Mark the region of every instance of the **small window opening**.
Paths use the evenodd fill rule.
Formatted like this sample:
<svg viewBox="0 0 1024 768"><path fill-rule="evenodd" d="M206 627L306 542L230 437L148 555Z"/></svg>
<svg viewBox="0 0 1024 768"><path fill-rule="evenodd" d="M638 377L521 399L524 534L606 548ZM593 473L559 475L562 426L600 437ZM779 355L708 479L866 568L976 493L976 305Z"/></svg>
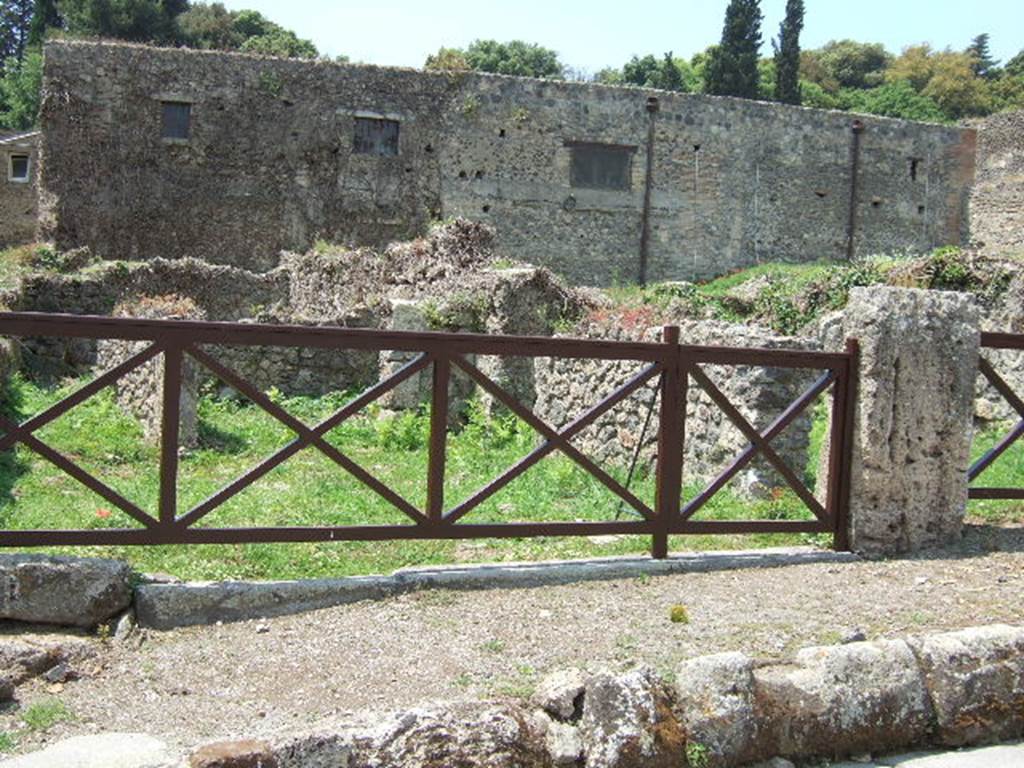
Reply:
<svg viewBox="0 0 1024 768"><path fill-rule="evenodd" d="M918 178L919 167L921 162L919 158L911 158L910 163L910 177L912 181L916 181Z"/></svg>
<svg viewBox="0 0 1024 768"><path fill-rule="evenodd" d="M630 147L607 145L581 144L571 146L572 153L570 182L572 187L620 190L629 190L631 186L631 166L634 149Z"/></svg>
<svg viewBox="0 0 1024 768"><path fill-rule="evenodd" d="M701 150L701 144L693 144L693 149L695 153L699 153Z"/></svg>
<svg viewBox="0 0 1024 768"><path fill-rule="evenodd" d="M483 205L482 208L483 213L489 213L491 209L491 205Z"/></svg>
<svg viewBox="0 0 1024 768"><path fill-rule="evenodd" d="M467 173L463 170L464 171L460 171L458 175L460 179L466 179L467 177Z"/></svg>
<svg viewBox="0 0 1024 768"><path fill-rule="evenodd" d="M479 170L475 172L474 177L475 179L479 180L483 179L484 175L484 172Z"/></svg>
<svg viewBox="0 0 1024 768"><path fill-rule="evenodd" d="M873 208L879 208L882 202L880 198L876 198L872 199L871 204Z"/></svg>
<svg viewBox="0 0 1024 768"><path fill-rule="evenodd" d="M18 154L14 154L10 156L9 174L9 180L15 182L23 183L28 182L30 173L30 159L28 155Z"/></svg>
<svg viewBox="0 0 1024 768"><path fill-rule="evenodd" d="M428 144L424 147L424 151L429 154L433 152L433 148L432 144Z"/></svg>
<svg viewBox="0 0 1024 768"><path fill-rule="evenodd" d="M399 122L395 120L356 117L354 124L354 140L353 149L356 154L363 154L379 156L397 156L399 152Z"/></svg>
<svg viewBox="0 0 1024 768"><path fill-rule="evenodd" d="M923 215L925 213L926 209L925 205L919 205L917 210L919 215Z"/></svg>
<svg viewBox="0 0 1024 768"><path fill-rule="evenodd" d="M827 192L823 190L817 190L816 189L815 194L818 198L824 198L827 196Z"/></svg>
<svg viewBox="0 0 1024 768"><path fill-rule="evenodd" d="M499 130L499 137L501 138L505 138L506 136L506 129L503 128Z"/></svg>
<svg viewBox="0 0 1024 768"><path fill-rule="evenodd" d="M178 102L164 101L162 105L162 128L161 137L167 139L186 140L190 139L191 104L186 102Z"/></svg>

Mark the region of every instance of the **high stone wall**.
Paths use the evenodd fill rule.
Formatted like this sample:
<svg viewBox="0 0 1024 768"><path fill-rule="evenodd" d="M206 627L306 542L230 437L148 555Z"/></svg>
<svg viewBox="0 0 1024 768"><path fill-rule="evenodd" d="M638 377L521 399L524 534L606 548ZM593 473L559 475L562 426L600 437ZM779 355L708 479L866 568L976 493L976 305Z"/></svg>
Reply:
<svg viewBox="0 0 1024 768"><path fill-rule="evenodd" d="M59 42L47 45L43 108L43 221L60 248L87 244L105 258L190 257L260 269L275 265L281 249L303 251L318 237L340 242L378 245L421 229L428 220L458 215L491 223L497 229L499 253L552 268L579 284L601 284L638 278L649 124L654 121L647 279L698 279L768 259L811 260L846 257L854 143L852 115L727 98L467 73L439 73L101 43ZM855 217L855 253L925 249L966 239L966 196L973 176L974 133L960 129L863 116ZM630 157L625 189L595 189L570 183L575 142L621 147ZM355 121L366 117L399 120L398 154L383 157L353 152ZM191 136L186 142L161 139L161 101L191 102ZM646 110L650 97L659 100L654 116Z"/></svg>
<svg viewBox="0 0 1024 768"><path fill-rule="evenodd" d="M972 191L970 202L970 212L972 224L971 238L981 244L983 254L1014 256L1024 255L1024 155L1024 110L997 114L973 123L978 132L977 181Z"/></svg>

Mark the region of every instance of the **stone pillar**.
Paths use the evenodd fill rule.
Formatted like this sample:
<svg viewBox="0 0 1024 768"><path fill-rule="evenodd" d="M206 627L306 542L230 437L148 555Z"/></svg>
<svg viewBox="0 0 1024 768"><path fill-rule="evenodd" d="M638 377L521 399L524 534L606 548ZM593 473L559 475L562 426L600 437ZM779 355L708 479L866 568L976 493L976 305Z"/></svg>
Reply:
<svg viewBox="0 0 1024 768"><path fill-rule="evenodd" d="M392 411L415 410L430 403L432 393L433 367L428 366L391 389L377 400L382 407ZM423 302L393 298L390 302L391 312L389 329L397 331L424 332L431 330ZM455 427L464 422L469 400L475 389L475 383L453 365L449 387L449 425ZM419 353L393 350L386 350L379 353L379 379L382 380L392 375L417 357ZM469 355L469 362L475 362L475 356Z"/></svg>
<svg viewBox="0 0 1024 768"><path fill-rule="evenodd" d="M979 310L972 297L958 293L884 287L854 288L842 321L842 336L859 340L861 351L853 446L850 497L850 544L855 551L876 555L890 555L958 542L966 508L974 391L979 345Z"/></svg>
<svg viewBox="0 0 1024 768"><path fill-rule="evenodd" d="M152 443L159 443L162 429L163 387L163 356L159 355L121 378L115 383L118 405L141 421L145 439ZM144 297L120 304L114 310L114 316L167 320L206 320L206 313L190 299L174 295L154 297ZM183 361L180 408L179 444L184 447L195 447L198 443L198 394L201 375L200 365L186 355ZM97 368L102 372L115 366L146 348L150 342L108 339L99 341L97 355Z"/></svg>

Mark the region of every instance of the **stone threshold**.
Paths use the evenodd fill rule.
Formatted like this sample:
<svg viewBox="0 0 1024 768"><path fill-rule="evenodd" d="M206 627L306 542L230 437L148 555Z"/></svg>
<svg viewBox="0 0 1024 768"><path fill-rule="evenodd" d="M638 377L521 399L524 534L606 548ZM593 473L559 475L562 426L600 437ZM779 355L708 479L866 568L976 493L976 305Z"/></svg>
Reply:
<svg viewBox="0 0 1024 768"><path fill-rule="evenodd" d="M661 561L644 556L620 556L585 559L441 566L399 569L390 575L357 576L332 579L273 581L173 582L145 581L135 588L135 611L139 625L161 631L178 627L250 620L293 614L366 600L376 600L414 591L429 589L469 590L476 589L521 588L640 577L819 563L848 563L860 560L854 553L821 550L810 547L793 547L675 554Z"/></svg>

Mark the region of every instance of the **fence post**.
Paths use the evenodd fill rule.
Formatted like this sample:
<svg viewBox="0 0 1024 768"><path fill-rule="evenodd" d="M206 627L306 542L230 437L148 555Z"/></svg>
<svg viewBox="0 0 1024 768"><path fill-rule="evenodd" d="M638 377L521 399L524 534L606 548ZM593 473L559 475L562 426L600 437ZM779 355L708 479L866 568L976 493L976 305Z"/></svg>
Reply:
<svg viewBox="0 0 1024 768"><path fill-rule="evenodd" d="M680 332L679 326L663 326L662 336L665 347L660 388L660 403L655 507L656 515L656 529L652 539L652 557L663 560L668 554L668 536L672 521L680 514L683 443L685 433L686 375L681 371Z"/></svg>
<svg viewBox="0 0 1024 768"><path fill-rule="evenodd" d="M444 494L444 485L449 402L448 393L451 367L449 358L440 354L434 361L432 386L427 501L427 515L433 522L439 522L443 516Z"/></svg>
<svg viewBox="0 0 1024 768"><path fill-rule="evenodd" d="M163 355L161 448L159 520L161 529L168 530L174 524L177 514L177 485L179 438L181 411L181 396L183 357L182 347L175 341L170 341L164 350Z"/></svg>
<svg viewBox="0 0 1024 768"><path fill-rule="evenodd" d="M845 345L847 358L843 374L835 383L831 412L831 422L828 443L830 453L827 468L827 502L829 512L834 524L834 539L833 548L838 551L850 551L849 511L850 495L850 476L859 362L859 344L856 339L848 338Z"/></svg>

